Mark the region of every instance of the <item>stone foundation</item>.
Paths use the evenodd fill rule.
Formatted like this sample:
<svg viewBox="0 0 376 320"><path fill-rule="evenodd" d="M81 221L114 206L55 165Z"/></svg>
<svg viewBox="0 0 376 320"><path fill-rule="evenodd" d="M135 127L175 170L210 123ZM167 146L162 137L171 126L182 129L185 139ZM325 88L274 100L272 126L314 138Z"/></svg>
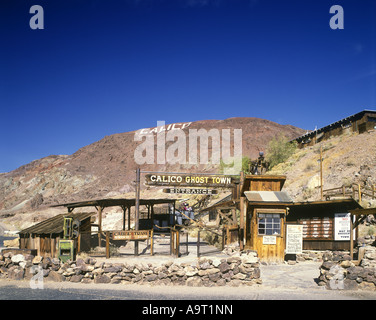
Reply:
<svg viewBox="0 0 376 320"><path fill-rule="evenodd" d="M376 286L376 247L370 246L367 246L359 248L359 254L363 257L358 261L351 261L351 258L349 254L341 252L326 252L323 256L323 263L320 268L319 286L324 286L328 289L346 290L367 289L375 290Z"/></svg>
<svg viewBox="0 0 376 320"><path fill-rule="evenodd" d="M253 251L243 254L222 259L199 259L192 263L184 263L178 264L172 261L158 266L150 264L136 264L97 262L94 258L78 259L72 262L61 263L59 259L44 258L37 256L7 253L0 255L0 279L23 280L30 280L33 276L43 275L44 281L65 281L85 283L142 284L163 285L212 286L233 286L261 284L259 264L259 260Z"/></svg>

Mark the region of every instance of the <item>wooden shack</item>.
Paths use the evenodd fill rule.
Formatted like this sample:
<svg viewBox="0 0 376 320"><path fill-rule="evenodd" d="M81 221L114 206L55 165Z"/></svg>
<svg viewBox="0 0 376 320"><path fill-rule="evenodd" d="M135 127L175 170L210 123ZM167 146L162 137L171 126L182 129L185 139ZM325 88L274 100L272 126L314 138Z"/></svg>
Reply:
<svg viewBox="0 0 376 320"><path fill-rule="evenodd" d="M326 126L310 132L308 132L305 134L292 140L297 142L299 148L303 148L307 146L311 146L317 143L330 138L330 137L337 136L347 133L356 132L360 134L376 128L376 110L364 110L357 113L337 121Z"/></svg>
<svg viewBox="0 0 376 320"><path fill-rule="evenodd" d="M96 214L94 212L85 213L67 214L61 214L45 220L32 226L22 230L19 232L20 242L20 249L36 249L38 255L48 257L58 257L58 241L64 237L64 217L68 216L80 222L79 231L79 236L75 242L75 250L82 251L90 250L91 217Z"/></svg>
<svg viewBox="0 0 376 320"><path fill-rule="evenodd" d="M285 227L287 211L287 207L292 203L292 200L286 192L281 191L286 179L286 176L258 175L245 175L241 194L244 200L243 205L241 206L245 220L244 227L245 249L256 250L261 261L283 261L285 249Z"/></svg>
<svg viewBox="0 0 376 320"><path fill-rule="evenodd" d="M296 202L289 206L289 213L287 217L287 223L299 224L303 224L303 250L350 250L350 217L351 219L350 211L362 208L356 200L352 199L336 199L338 200L302 202ZM355 240L357 237L357 228L354 235Z"/></svg>

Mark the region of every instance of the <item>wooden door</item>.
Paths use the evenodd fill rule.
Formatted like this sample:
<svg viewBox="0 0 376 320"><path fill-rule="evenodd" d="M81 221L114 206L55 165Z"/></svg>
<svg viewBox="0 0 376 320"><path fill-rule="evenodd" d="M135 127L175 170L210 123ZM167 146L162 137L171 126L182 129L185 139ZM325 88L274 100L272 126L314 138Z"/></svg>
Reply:
<svg viewBox="0 0 376 320"><path fill-rule="evenodd" d="M252 250L256 250L261 261L272 262L270 261L281 262L284 260L285 243L285 224L286 210L282 209L254 209L252 212L252 216L250 220L250 239L249 243Z"/></svg>

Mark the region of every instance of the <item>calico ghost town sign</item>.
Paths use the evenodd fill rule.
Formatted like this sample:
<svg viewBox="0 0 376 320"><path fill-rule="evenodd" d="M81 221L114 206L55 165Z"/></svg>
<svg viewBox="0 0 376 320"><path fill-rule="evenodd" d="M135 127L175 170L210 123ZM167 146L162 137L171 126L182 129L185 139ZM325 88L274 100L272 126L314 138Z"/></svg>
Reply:
<svg viewBox="0 0 376 320"><path fill-rule="evenodd" d="M149 174L145 176L147 185L160 186L168 186L191 187L225 187L229 188L234 187L235 182L234 178L229 176L215 175L206 175L172 174Z"/></svg>

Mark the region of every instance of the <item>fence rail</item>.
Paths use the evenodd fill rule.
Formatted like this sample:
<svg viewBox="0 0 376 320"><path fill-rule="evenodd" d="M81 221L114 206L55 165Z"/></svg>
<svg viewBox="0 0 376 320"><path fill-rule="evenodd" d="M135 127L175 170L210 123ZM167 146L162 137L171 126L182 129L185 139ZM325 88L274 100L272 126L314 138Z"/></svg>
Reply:
<svg viewBox="0 0 376 320"><path fill-rule="evenodd" d="M358 201L359 202L361 202L363 197L368 197L374 199L376 199L376 185L371 186L373 187L368 187L362 186L359 184L353 184L350 186L344 186L328 189L323 190L323 196L328 200L333 197L341 197L346 198L344 197L352 198Z"/></svg>

